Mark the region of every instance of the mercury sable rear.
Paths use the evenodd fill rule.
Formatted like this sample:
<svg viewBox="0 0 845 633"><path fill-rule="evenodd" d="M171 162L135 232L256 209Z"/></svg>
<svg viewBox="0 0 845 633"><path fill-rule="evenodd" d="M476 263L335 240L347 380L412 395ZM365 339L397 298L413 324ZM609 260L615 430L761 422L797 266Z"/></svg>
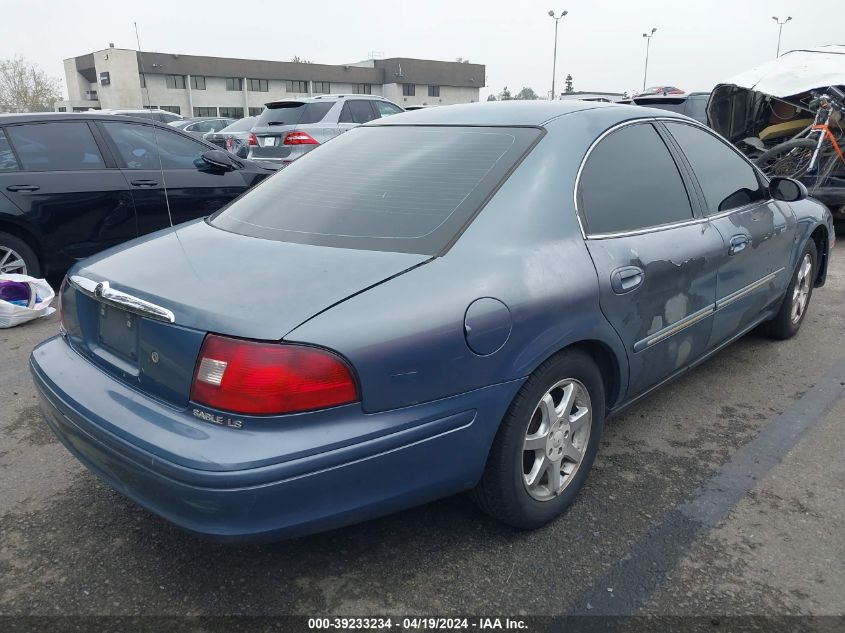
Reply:
<svg viewBox="0 0 845 633"><path fill-rule="evenodd" d="M793 180L765 178L721 138L689 119L661 111L583 102L511 103L437 107L373 122L321 146L208 219L175 227L100 254L73 267L62 286L62 333L34 349L30 364L47 423L68 449L92 471L139 504L186 529L218 538L274 538L323 530L468 490L483 510L517 528L534 528L553 520L573 501L593 462L606 414L621 409L758 325L776 339L797 333L815 287L823 284L833 236L829 212Z"/></svg>

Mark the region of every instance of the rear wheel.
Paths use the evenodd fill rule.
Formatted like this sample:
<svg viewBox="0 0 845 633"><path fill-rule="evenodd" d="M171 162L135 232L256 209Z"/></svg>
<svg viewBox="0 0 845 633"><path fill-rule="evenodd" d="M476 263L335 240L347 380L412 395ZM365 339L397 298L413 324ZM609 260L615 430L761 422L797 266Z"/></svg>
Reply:
<svg viewBox="0 0 845 633"><path fill-rule="evenodd" d="M810 239L804 249L796 269L788 287L777 315L771 320L762 324L761 329L767 335L777 339L789 339L797 333L804 319L811 297L817 269L817 251L815 243Z"/></svg>
<svg viewBox="0 0 845 633"><path fill-rule="evenodd" d="M572 349L553 357L534 372L519 391L503 420L492 447L482 480L471 495L482 510L505 523L521 529L537 528L556 518L571 504L585 480L594 460L603 426L605 401L602 377L595 363L584 353Z"/></svg>
<svg viewBox="0 0 845 633"><path fill-rule="evenodd" d="M810 139L794 139L780 144L762 153L755 161L768 177L788 177L797 178L805 174L810 164L817 141Z"/></svg>
<svg viewBox="0 0 845 633"><path fill-rule="evenodd" d="M41 274L40 265L36 255L26 242L16 236L0 231L0 274L23 274L38 278Z"/></svg>

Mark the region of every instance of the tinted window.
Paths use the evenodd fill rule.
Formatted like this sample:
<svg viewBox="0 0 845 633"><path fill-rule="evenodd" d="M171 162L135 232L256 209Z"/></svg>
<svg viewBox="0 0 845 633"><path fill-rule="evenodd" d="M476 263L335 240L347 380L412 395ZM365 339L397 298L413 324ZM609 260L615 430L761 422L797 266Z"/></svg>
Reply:
<svg viewBox="0 0 845 633"><path fill-rule="evenodd" d="M752 166L724 143L708 132L686 124L666 122L667 127L681 147L695 172L703 191L709 214L730 210L766 198L765 191L761 185Z"/></svg>
<svg viewBox="0 0 845 633"><path fill-rule="evenodd" d="M400 113L404 110L388 102L380 101L373 102L377 109L379 113L379 115L383 117L388 116Z"/></svg>
<svg viewBox="0 0 845 633"><path fill-rule="evenodd" d="M11 148L4 132L0 129L0 171L13 171L18 169L19 167L18 163Z"/></svg>
<svg viewBox="0 0 845 633"><path fill-rule="evenodd" d="M370 102L363 100L350 100L348 103L349 109L354 123L362 124L377 118L377 117Z"/></svg>
<svg viewBox="0 0 845 633"><path fill-rule="evenodd" d="M335 102L328 102L306 103L294 101L281 102L268 105L262 113L256 126L283 125L294 125L314 123L321 121L332 107Z"/></svg>
<svg viewBox="0 0 845 633"><path fill-rule="evenodd" d="M202 164L201 155L209 149L203 145L181 135L159 127L154 128L150 125L106 122L103 125L116 147L127 168L132 169L195 169ZM159 162L159 151L161 156L161 162Z"/></svg>
<svg viewBox="0 0 845 633"><path fill-rule="evenodd" d="M687 115L701 122L706 124L707 120L706 113L706 107L708 100L708 96L704 96L700 97L692 97L687 100Z"/></svg>
<svg viewBox="0 0 845 633"><path fill-rule="evenodd" d="M212 218L211 224L227 230L266 239L349 248L430 254L440 251L463 227L541 132L533 128L453 128L385 126L356 128L299 159Z"/></svg>
<svg viewBox="0 0 845 633"><path fill-rule="evenodd" d="M18 155L24 170L43 171L103 169L105 164L88 126L83 122L51 122L51 123L11 126L6 129L8 136Z"/></svg>
<svg viewBox="0 0 845 633"><path fill-rule="evenodd" d="M612 133L600 142L589 156L581 175L579 191L579 209L582 215L587 233L596 234L630 231L692 219L692 209L677 166L662 139L650 124L637 124L626 126Z"/></svg>

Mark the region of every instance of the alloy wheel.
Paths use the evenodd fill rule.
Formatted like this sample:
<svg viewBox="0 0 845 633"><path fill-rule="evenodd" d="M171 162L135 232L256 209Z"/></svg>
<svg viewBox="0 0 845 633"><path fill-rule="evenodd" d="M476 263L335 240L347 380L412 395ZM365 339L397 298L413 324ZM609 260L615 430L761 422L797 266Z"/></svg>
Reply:
<svg viewBox="0 0 845 633"><path fill-rule="evenodd" d="M583 384L574 379L564 379L547 390L536 406L529 422L523 446L523 481L530 496L539 501L549 501L560 495L573 479L584 458L590 436L592 417L592 409L589 394Z"/></svg>
<svg viewBox="0 0 845 633"><path fill-rule="evenodd" d="M805 253L797 272L796 281L793 290L792 297L791 320L793 324L798 323L804 314L808 303L812 280L812 260L809 253Z"/></svg>
<svg viewBox="0 0 845 633"><path fill-rule="evenodd" d="M6 246L0 245L0 274L27 274L27 269L26 264L22 256L11 248Z"/></svg>

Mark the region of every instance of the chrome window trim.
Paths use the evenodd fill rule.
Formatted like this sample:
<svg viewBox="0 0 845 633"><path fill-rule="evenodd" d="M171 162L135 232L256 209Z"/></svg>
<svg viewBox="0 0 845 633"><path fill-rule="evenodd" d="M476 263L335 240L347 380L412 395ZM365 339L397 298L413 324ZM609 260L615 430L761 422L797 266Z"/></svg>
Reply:
<svg viewBox="0 0 845 633"><path fill-rule="evenodd" d="M716 301L716 310L719 310L730 305L740 299L744 298L774 279L777 275L785 270L783 267L735 291Z"/></svg>
<svg viewBox="0 0 845 633"><path fill-rule="evenodd" d="M642 351L652 346L697 323L714 314L716 310L714 304L709 304L703 308L689 315L635 343L632 350L636 353Z"/></svg>
<svg viewBox="0 0 845 633"><path fill-rule="evenodd" d="M754 169L763 179L766 185L769 181L762 172L737 149L720 137L712 130L699 122L673 117L650 117L627 120L616 124L603 132L590 144L577 170L573 194L573 202L580 231L584 240L603 239L640 235L679 227L699 224L749 210L757 206L774 203L773 197L763 201L755 201L739 207L709 215L702 209L703 216L699 218L695 217L691 219L634 230L606 233L587 234L582 223L580 210L578 206L578 194L582 172L594 148L605 138L617 130L629 125L662 121L676 122L699 128L714 137L729 148Z"/></svg>
<svg viewBox="0 0 845 633"><path fill-rule="evenodd" d="M170 310L126 293L110 288L109 281L97 282L82 276L74 275L69 278L69 283L81 292L102 302L141 316L170 323L175 323L175 316Z"/></svg>

